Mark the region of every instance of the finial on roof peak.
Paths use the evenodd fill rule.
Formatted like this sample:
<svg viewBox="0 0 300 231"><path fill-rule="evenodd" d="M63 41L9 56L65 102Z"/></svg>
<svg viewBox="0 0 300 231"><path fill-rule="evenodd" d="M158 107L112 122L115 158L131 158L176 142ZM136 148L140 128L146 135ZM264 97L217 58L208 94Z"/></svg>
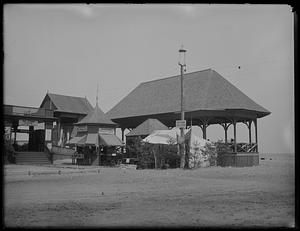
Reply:
<svg viewBox="0 0 300 231"><path fill-rule="evenodd" d="M98 82L97 84L97 88L96 101L96 107L98 107Z"/></svg>

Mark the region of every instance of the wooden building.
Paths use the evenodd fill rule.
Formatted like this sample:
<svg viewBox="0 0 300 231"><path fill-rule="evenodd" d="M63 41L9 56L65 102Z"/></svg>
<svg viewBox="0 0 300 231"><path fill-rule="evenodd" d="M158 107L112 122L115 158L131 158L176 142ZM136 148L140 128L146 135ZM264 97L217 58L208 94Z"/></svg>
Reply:
<svg viewBox="0 0 300 231"><path fill-rule="evenodd" d="M54 127L53 133L53 138L52 140L55 145L63 146L71 137L71 133L73 129L74 125L72 124L76 123L85 117L89 112L93 110L92 106L86 98L62 95L57 94L47 93L39 107L53 111L54 118L57 118L57 123Z"/></svg>
<svg viewBox="0 0 300 231"><path fill-rule="evenodd" d="M234 149L232 153L234 161L229 165L238 165L236 161L241 154L237 152L237 139L236 123L243 123L247 126L249 133L249 145L245 155L239 159L249 156L254 160L252 164L258 164L258 136L257 119L261 118L270 114L270 112L255 102L215 71L211 69L183 74L183 89L184 93L183 104L183 108L187 124L197 125L201 127L204 139L207 138L206 131L210 124L220 124L224 129L224 136L226 144L227 142L227 131L229 126L233 125L234 135ZM169 127L174 127L176 122L181 117L180 112L181 100L180 90L181 84L180 75L151 81L142 83L138 86L106 114L111 120L119 124L122 131L123 138L125 129L132 129L136 127L148 118L156 118ZM252 141L252 129L254 123L255 139Z"/></svg>
<svg viewBox="0 0 300 231"><path fill-rule="evenodd" d="M115 134L116 130L117 124L111 121L98 106L98 102L93 111L90 111L83 119L78 122L74 124L74 130L72 134L74 136L67 144L71 146L73 145L76 147L78 154L76 158L77 160L77 164L84 165L111 165L116 164L117 160L122 158L121 151L120 147L124 145Z"/></svg>

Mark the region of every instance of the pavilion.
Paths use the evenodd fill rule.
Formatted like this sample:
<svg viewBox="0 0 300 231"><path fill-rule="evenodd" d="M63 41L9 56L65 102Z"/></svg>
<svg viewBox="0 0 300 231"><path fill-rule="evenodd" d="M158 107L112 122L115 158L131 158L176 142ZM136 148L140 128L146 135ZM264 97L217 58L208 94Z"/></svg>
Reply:
<svg viewBox="0 0 300 231"><path fill-rule="evenodd" d="M126 135L126 140L127 142L127 138L134 137L141 137L142 139L151 134L153 131L158 130L167 130L168 128L167 126L162 123L157 119L155 119L149 118L141 124L127 134Z"/></svg>
<svg viewBox="0 0 300 231"><path fill-rule="evenodd" d="M215 124L219 124L224 128L225 136L225 141L227 144L227 131L229 126L232 125L234 129L234 153L237 153L237 146L236 139L237 135L236 128L237 123L243 123L247 125L249 132L249 144L252 144L250 151L258 153L257 119L269 115L270 112L252 100L236 87L215 71L210 68L205 70L184 74L183 79L184 98L183 99L183 109L185 112L185 118L188 124L197 125L201 127L204 139L206 139L206 130L209 125ZM124 130L135 128L144 121L149 118L155 118L159 120L168 127L175 127L176 120L180 120L180 89L181 85L180 76L169 77L141 83L115 106L111 110L107 112L107 116L113 121L119 124L122 131L122 139L124 139ZM252 123L254 124L255 132L255 142L251 141Z"/></svg>

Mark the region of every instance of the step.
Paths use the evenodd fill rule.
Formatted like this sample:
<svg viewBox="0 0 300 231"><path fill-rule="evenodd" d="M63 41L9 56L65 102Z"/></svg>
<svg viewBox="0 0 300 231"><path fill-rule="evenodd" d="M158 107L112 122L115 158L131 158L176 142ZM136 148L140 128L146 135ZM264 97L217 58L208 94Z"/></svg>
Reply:
<svg viewBox="0 0 300 231"><path fill-rule="evenodd" d="M43 152L17 152L16 155L16 164L51 164L49 160L48 159L47 154Z"/></svg>
<svg viewBox="0 0 300 231"><path fill-rule="evenodd" d="M35 159L39 160L48 159L47 157L25 157L27 158L21 157L17 157L15 158L19 160L23 160L26 159L24 160L29 159Z"/></svg>

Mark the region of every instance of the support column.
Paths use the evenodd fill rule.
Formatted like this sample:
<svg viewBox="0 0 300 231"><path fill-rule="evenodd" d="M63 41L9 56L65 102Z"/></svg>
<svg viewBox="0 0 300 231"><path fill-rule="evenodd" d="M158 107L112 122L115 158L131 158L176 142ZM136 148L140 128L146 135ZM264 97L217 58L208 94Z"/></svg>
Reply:
<svg viewBox="0 0 300 231"><path fill-rule="evenodd" d="M14 131L14 137L13 144L17 143L16 142L16 135L18 127L18 121L14 120L12 123L13 132L12 130L13 133Z"/></svg>
<svg viewBox="0 0 300 231"><path fill-rule="evenodd" d="M9 128L10 128L9 135L9 143L11 144L12 130L12 125L10 125Z"/></svg>
<svg viewBox="0 0 300 231"><path fill-rule="evenodd" d="M231 124L231 123L226 124L228 123L221 123L220 125L224 128L225 134L225 144L227 144L228 140L227 132L229 127Z"/></svg>
<svg viewBox="0 0 300 231"><path fill-rule="evenodd" d="M29 136L28 147L28 151L35 151L35 142L34 138L35 140L34 133L34 126L29 126Z"/></svg>
<svg viewBox="0 0 300 231"><path fill-rule="evenodd" d="M121 128L122 136L122 142L124 142L124 134L125 128Z"/></svg>
<svg viewBox="0 0 300 231"><path fill-rule="evenodd" d="M203 124L203 138L206 139L206 132L207 124Z"/></svg>
<svg viewBox="0 0 300 231"><path fill-rule="evenodd" d="M61 137L60 138L61 132L61 123L60 118L57 122L57 144L56 144L57 146L59 142Z"/></svg>
<svg viewBox="0 0 300 231"><path fill-rule="evenodd" d="M207 128L209 124L208 123L210 118L203 118L202 120L201 118L202 125L199 126L201 127L203 134L203 139L206 139L207 138L206 129Z"/></svg>
<svg viewBox="0 0 300 231"><path fill-rule="evenodd" d="M234 133L234 152L236 153L237 152L237 148L236 135L236 120L237 119L233 118Z"/></svg>
<svg viewBox="0 0 300 231"><path fill-rule="evenodd" d="M227 133L228 127L226 127L224 128L225 134L225 142L227 145L227 139L228 141L227 137ZM226 126L226 125L225 124L225 126Z"/></svg>
<svg viewBox="0 0 300 231"><path fill-rule="evenodd" d="M17 130L18 126L14 126L14 144L16 144L16 140Z"/></svg>
<svg viewBox="0 0 300 231"><path fill-rule="evenodd" d="M251 120L247 122L243 122L247 127L248 128L249 136L249 144L251 145L252 140L251 135L251 128L252 120Z"/></svg>
<svg viewBox="0 0 300 231"><path fill-rule="evenodd" d="M248 125L249 133L249 143L251 146L252 141L251 134L251 128L252 120L250 120Z"/></svg>
<svg viewBox="0 0 300 231"><path fill-rule="evenodd" d="M257 119L254 120L255 130L255 136L256 148L256 152L258 152L258 142L257 129L258 131L257 126Z"/></svg>

